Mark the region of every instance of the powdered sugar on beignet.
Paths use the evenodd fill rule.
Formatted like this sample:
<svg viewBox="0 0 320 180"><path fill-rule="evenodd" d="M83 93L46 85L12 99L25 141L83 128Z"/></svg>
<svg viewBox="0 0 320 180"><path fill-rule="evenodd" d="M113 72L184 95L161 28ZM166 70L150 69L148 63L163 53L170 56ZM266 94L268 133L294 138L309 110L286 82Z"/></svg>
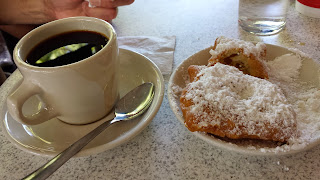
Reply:
<svg viewBox="0 0 320 180"><path fill-rule="evenodd" d="M242 53L247 56L253 55L254 56L258 58L256 59L263 60L264 60L266 55L266 46L264 43L260 42L254 44L251 42L241 40L237 39L233 39L222 36L221 36L216 39L213 49L212 49L209 51L212 56L211 58L215 59L218 56L226 50L229 49L243 49Z"/></svg>
<svg viewBox="0 0 320 180"><path fill-rule="evenodd" d="M240 70L246 74L265 79L268 79L268 74L265 66L264 61L266 57L266 45L260 42L255 44L251 42L247 42L242 40L232 39L221 36L216 39L215 42L214 47L209 51L212 56L208 61L208 66L212 66L217 62L236 67Z"/></svg>
<svg viewBox="0 0 320 180"><path fill-rule="evenodd" d="M295 135L296 129L296 115L291 104L289 104L281 89L276 85L264 79L258 78L245 74L235 67L226 65L217 62L214 66L202 68L198 74L196 80L188 84L182 93L180 100L180 105L185 119L185 123L190 131L201 131L224 137L235 139L247 138L278 141L285 142L291 137Z"/></svg>

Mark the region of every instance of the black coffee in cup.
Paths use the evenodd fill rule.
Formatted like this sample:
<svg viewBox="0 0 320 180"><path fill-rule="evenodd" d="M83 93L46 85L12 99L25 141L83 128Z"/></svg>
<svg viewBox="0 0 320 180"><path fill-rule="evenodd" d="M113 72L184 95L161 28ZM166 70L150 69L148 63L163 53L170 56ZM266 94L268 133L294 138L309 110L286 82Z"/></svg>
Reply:
<svg viewBox="0 0 320 180"><path fill-rule="evenodd" d="M77 62L89 57L96 53L100 50L106 45L108 41L107 37L99 33L91 31L72 31L56 35L45 40L36 45L28 54L26 60L27 63L35 66L44 67L52 67L65 65Z"/></svg>

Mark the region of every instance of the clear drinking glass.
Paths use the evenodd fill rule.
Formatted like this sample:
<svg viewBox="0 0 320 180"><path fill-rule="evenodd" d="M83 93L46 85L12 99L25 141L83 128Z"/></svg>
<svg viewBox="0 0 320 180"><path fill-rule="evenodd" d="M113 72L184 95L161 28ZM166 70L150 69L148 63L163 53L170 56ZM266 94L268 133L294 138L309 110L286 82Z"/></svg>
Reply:
<svg viewBox="0 0 320 180"><path fill-rule="evenodd" d="M239 0L239 25L246 31L258 35L270 35L275 34L281 31L285 27L286 21L287 11L289 3L289 0Z"/></svg>

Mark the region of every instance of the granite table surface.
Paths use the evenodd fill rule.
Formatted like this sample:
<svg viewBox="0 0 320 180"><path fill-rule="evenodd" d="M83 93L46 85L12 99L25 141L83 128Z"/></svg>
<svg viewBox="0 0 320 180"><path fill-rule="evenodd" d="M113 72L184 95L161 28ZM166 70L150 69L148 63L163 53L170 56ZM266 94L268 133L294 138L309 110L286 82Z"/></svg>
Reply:
<svg viewBox="0 0 320 180"><path fill-rule="evenodd" d="M312 179L320 179L320 145L309 150L294 154L282 156L252 156L224 150L213 146L191 134L177 119L171 110L168 101L166 92L164 99L157 114L150 124L143 132L127 143L101 153L84 157L73 158L64 165L48 178L53 180L62 179L190 179ZM271 36L255 36L240 29L237 22L238 14L238 0L160 0L156 1L146 0L136 0L132 5L119 8L118 17L112 22L119 36L176 36L176 43L173 68L177 67L181 62L193 54L212 45L219 35L246 40L263 42L301 50L316 60L320 60L320 19L310 18L298 13L293 6L295 2L291 0L286 28L278 34ZM45 163L49 158L30 154L19 149L6 139L1 126L0 135L0 179L20 179ZM165 76L166 91L170 76Z"/></svg>

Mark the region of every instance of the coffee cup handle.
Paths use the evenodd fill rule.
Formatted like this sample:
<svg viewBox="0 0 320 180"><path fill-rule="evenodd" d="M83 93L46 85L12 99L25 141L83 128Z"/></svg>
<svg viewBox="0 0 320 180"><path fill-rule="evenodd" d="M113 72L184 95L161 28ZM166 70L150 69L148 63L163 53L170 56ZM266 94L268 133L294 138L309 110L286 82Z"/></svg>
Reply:
<svg viewBox="0 0 320 180"><path fill-rule="evenodd" d="M46 108L43 108L37 112L29 116L25 116L22 111L23 104L32 96L38 94L40 94L42 90L39 86L35 85L31 82L29 82L23 81L21 85L10 95L7 98L7 107L10 114L15 120L23 124L30 125L34 125L42 123L53 118L57 116L57 113L52 109L54 108L46 106Z"/></svg>

